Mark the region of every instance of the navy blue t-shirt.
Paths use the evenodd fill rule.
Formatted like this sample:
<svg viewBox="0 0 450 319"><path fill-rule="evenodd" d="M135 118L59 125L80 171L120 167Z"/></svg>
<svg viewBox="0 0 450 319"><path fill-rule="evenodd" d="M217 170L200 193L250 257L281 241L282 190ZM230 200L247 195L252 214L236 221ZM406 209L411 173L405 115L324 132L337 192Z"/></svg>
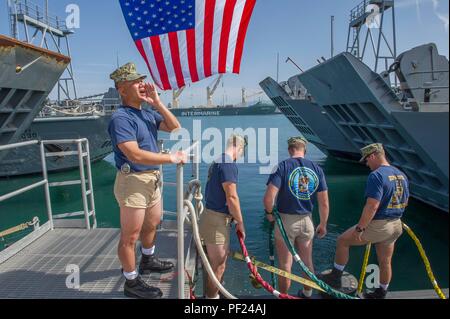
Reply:
<svg viewBox="0 0 450 319"><path fill-rule="evenodd" d="M409 189L408 180L405 174L395 167L391 166L382 166L370 174L367 183L365 196L368 198L372 198L380 202L379 208L373 220L392 219L401 218L408 204L409 194Z"/></svg>
<svg viewBox="0 0 450 319"><path fill-rule="evenodd" d="M206 208L218 212L226 214L230 214L226 200L226 195L222 184L227 182L237 184L238 180L238 169L236 164L227 154L223 154L220 159L215 162L210 166L208 174L208 179L205 190Z"/></svg>
<svg viewBox="0 0 450 319"><path fill-rule="evenodd" d="M277 171L270 176L267 185L271 184L278 188L279 192L277 198L277 207L280 213L294 215L304 215L312 213L314 207L313 198L316 193L325 191L328 189L323 171L320 166L309 160L302 158L291 158L279 163Z"/></svg>
<svg viewBox="0 0 450 319"><path fill-rule="evenodd" d="M135 164L128 160L126 156L119 149L118 145L125 142L134 141L138 143L140 149L151 152L159 153L158 138L158 130L163 119L161 115L155 111L148 109L144 109L140 110L132 107L122 106L112 115L108 130L111 138L115 159L116 167L120 170L123 164L128 163L134 172L138 172L150 170L158 170L160 166L143 165Z"/></svg>

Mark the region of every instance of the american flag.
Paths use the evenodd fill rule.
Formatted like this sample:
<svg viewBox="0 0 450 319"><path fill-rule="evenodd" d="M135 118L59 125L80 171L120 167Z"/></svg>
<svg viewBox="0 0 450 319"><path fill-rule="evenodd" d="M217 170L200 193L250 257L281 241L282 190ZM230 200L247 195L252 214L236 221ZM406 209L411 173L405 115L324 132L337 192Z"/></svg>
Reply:
<svg viewBox="0 0 450 319"><path fill-rule="evenodd" d="M211 76L215 74L230 73L239 73L247 30L256 0L119 0L128 27L137 47L147 64L155 83L163 90L176 89Z"/></svg>

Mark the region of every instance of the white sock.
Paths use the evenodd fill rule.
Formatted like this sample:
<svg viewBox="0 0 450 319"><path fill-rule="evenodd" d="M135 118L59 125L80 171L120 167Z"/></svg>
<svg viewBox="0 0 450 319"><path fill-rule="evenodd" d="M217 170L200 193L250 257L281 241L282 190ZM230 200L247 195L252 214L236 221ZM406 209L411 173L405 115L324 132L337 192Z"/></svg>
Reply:
<svg viewBox="0 0 450 319"><path fill-rule="evenodd" d="M340 271L344 271L344 270L346 266L347 265L340 265L336 263L334 263L334 268L335 268Z"/></svg>
<svg viewBox="0 0 450 319"><path fill-rule="evenodd" d="M152 256L154 254L155 250L155 246L152 247L148 249L147 249L143 247L142 248L141 250L143 255L150 256Z"/></svg>
<svg viewBox="0 0 450 319"><path fill-rule="evenodd" d="M389 284L380 284L380 286L383 290L387 291L389 286Z"/></svg>
<svg viewBox="0 0 450 319"><path fill-rule="evenodd" d="M207 296L206 295L206 299L220 299L220 295L218 293L216 296L211 298Z"/></svg>
<svg viewBox="0 0 450 319"><path fill-rule="evenodd" d="M123 274L127 280L132 280L136 279L138 275L135 269L133 272L127 272L123 271Z"/></svg>
<svg viewBox="0 0 450 319"><path fill-rule="evenodd" d="M304 296L310 298L312 296L313 290L311 289L312 290L307 290L303 289L303 292Z"/></svg>

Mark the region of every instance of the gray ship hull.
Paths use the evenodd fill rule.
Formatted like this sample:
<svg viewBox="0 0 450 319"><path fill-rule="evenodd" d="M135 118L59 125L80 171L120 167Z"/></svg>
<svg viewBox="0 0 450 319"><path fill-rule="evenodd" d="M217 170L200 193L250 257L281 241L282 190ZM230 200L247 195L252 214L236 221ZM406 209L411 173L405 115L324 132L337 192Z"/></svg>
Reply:
<svg viewBox="0 0 450 319"><path fill-rule="evenodd" d="M42 108L44 101L57 82L71 60L66 56L21 42L11 38L0 35L0 145L18 142L21 136ZM6 156L8 152L0 152L0 159Z"/></svg>
<svg viewBox="0 0 450 319"><path fill-rule="evenodd" d="M85 138L89 139L91 160L93 162L101 160L113 151L107 128L111 116L79 116L77 117L57 117L41 118L35 119L30 127L21 135L20 142L30 140L37 140L72 139ZM11 151L7 156L0 161L0 177L33 174L41 172L41 167L38 146L16 149ZM61 171L79 167L77 156L65 156L63 157L49 157L47 160L47 167L49 172ZM73 146L61 145L47 145L47 152L57 152L75 150Z"/></svg>
<svg viewBox="0 0 450 319"><path fill-rule="evenodd" d="M326 115L324 108L312 101L301 99L292 99L286 92L276 81L269 77L260 83L261 87L267 95L278 108L287 118L302 134L306 138L323 152L328 155L341 159L354 160L359 160L359 150L352 145L345 136Z"/></svg>
<svg viewBox="0 0 450 319"><path fill-rule="evenodd" d="M403 107L397 96L383 78L352 55L347 53L343 53L299 75L298 79L324 110L326 115L354 147L358 149L370 143L383 143L392 164L402 169L409 176L411 187L411 194L416 198L448 212L448 151L449 144L448 135L449 130L448 101L446 107L439 109L430 107L430 111L425 110L415 111ZM432 61L438 61L439 57L434 55ZM327 121L322 121L322 125L327 125ZM447 72L444 76L448 76L448 61Z"/></svg>

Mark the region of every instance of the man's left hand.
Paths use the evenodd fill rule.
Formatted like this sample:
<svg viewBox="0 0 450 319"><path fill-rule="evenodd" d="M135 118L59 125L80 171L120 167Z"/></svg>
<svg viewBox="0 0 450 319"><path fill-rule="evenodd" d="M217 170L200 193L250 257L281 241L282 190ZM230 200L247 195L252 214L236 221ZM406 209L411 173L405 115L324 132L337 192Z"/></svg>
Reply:
<svg viewBox="0 0 450 319"><path fill-rule="evenodd" d="M146 83L145 82L145 87L146 95L145 102L149 104L154 107L158 107L161 103L159 95L156 88L154 84Z"/></svg>
<svg viewBox="0 0 450 319"><path fill-rule="evenodd" d="M357 229L354 229L353 234L353 238L358 242L363 242L363 239L362 238L363 232L359 232L355 230Z"/></svg>
<svg viewBox="0 0 450 319"><path fill-rule="evenodd" d="M323 239L327 234L327 227L325 223L325 225L321 224L317 227L316 232L316 233L319 239Z"/></svg>

